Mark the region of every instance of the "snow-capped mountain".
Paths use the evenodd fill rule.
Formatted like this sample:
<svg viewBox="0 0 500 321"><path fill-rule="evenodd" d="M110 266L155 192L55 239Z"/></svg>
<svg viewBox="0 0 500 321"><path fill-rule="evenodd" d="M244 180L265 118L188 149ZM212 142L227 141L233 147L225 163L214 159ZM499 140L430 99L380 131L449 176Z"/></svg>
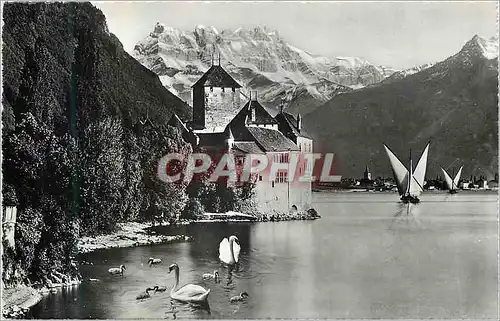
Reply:
<svg viewBox="0 0 500 321"><path fill-rule="evenodd" d="M213 63L220 64L244 87L243 94L249 90L257 91L262 102L268 106L275 107L283 100L288 109L299 111L299 105L308 105L310 110L300 111L307 113L337 94L380 82L396 71L390 68L376 65L356 57L337 57L331 58L314 55L291 45L279 36L279 32L260 27L251 29L223 30L219 31L213 27L198 26L192 31L182 31L157 22L153 31L143 40L136 44L133 54L135 58L148 68L158 74L163 84L173 93L191 104L191 86Z"/></svg>
<svg viewBox="0 0 500 321"><path fill-rule="evenodd" d="M409 71L404 78L389 80L392 76L380 83L348 94L336 96L303 118L303 124L306 131L315 138L315 150L326 152L335 152L337 169L345 176L353 176L362 173L367 163L372 168L376 168L381 176L390 176L391 172L387 158L381 147L382 140L388 144L398 153L404 153L410 148L421 149L431 139L432 158L427 171L431 177L440 172L441 164L450 164L456 161L464 165L464 172L492 177L498 169L498 38L483 38L475 36L464 44L460 51L441 61L415 72Z"/></svg>
<svg viewBox="0 0 500 321"><path fill-rule="evenodd" d="M421 71L428 68L432 67L436 63L428 63L422 65L399 71L394 72L394 73L385 79L380 83L379 84L387 83L402 79L408 76L412 75Z"/></svg>
<svg viewBox="0 0 500 321"><path fill-rule="evenodd" d="M497 59L499 54L499 42L498 37L495 36L488 38L475 35L473 38L466 42L466 43L459 52L446 60L449 63L467 65L471 65L473 59L479 58L483 58L488 60L493 59ZM419 72L431 68L438 63L434 62L410 68L405 70L397 71L376 85L376 86L396 81L412 75ZM446 64L441 64L441 66L445 66Z"/></svg>

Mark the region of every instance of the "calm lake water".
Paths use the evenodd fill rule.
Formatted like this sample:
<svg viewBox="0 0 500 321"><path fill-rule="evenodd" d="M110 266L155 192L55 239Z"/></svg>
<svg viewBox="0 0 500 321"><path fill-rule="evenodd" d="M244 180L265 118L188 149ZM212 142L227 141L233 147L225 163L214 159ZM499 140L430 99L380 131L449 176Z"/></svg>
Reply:
<svg viewBox="0 0 500 321"><path fill-rule="evenodd" d="M157 319L216 318L412 318L498 318L497 283L498 276L497 255L498 248L497 195L484 193L424 194L421 203L411 208L410 214L397 203L397 195L378 193L314 193L314 206L322 216L320 220L248 224L244 223L191 225L175 229L162 229L165 234L185 233L194 237L194 242L106 250L87 254L84 259L94 264L82 266L83 277L100 279L46 297L31 311L34 318L153 318ZM143 301L135 300L137 295L153 284L173 286L173 275L168 273L168 265L176 261L180 268L180 282L198 284L211 289L208 308L178 303L171 304L168 290ZM240 269L230 273L218 261L218 246L222 238L237 234L242 246ZM110 277L107 268L126 264L125 277ZM202 280L201 274L218 270L222 278L220 283ZM245 290L250 296L245 302L230 303L229 298ZM149 257L161 258L164 265L149 267L146 263Z"/></svg>

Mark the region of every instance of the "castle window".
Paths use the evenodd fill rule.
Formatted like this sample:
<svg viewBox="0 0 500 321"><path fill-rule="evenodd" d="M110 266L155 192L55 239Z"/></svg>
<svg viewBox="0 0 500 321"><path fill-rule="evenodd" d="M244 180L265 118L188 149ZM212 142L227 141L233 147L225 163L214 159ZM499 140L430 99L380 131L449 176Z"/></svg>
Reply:
<svg viewBox="0 0 500 321"><path fill-rule="evenodd" d="M277 180L275 180L279 183L283 183L287 182L288 178L288 172L284 171L282 171L277 173Z"/></svg>
<svg viewBox="0 0 500 321"><path fill-rule="evenodd" d="M275 183L276 182L272 181L272 187L274 188Z"/></svg>
<svg viewBox="0 0 500 321"><path fill-rule="evenodd" d="M210 87L210 91L213 92L213 87Z"/></svg>
<svg viewBox="0 0 500 321"><path fill-rule="evenodd" d="M259 175L259 181L262 181L263 177L262 179L262 175Z"/></svg>
<svg viewBox="0 0 500 321"><path fill-rule="evenodd" d="M223 86L222 88L222 92L225 92L225 88Z"/></svg>
<svg viewBox="0 0 500 321"><path fill-rule="evenodd" d="M235 92L235 87L232 87L232 92Z"/></svg>

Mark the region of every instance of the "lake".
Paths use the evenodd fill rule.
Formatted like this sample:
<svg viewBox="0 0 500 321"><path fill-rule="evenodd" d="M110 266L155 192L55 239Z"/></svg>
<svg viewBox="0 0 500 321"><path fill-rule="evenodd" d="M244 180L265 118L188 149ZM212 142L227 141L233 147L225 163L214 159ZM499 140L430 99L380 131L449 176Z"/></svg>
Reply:
<svg viewBox="0 0 500 321"><path fill-rule="evenodd" d="M497 283L498 222L497 195L493 193L423 194L421 203L408 209L397 202L397 195L389 193L322 193L313 194L314 206L323 218L313 221L293 221L289 222L202 224L171 228L165 227L157 231L170 235L180 233L194 236L194 242L106 250L85 254L84 260L94 263L80 268L85 278L97 278L100 282L89 282L45 297L31 312L33 318L153 318L158 319L225 318L389 318L452 318L457 319L498 318ZM171 262L177 262L180 268L180 282L198 284L211 289L208 308L170 302L169 291L153 294L148 300L136 301L137 295L153 284L172 286L174 276L167 273ZM218 246L222 238L235 234L241 242L240 269L230 273L218 261ZM106 270L125 263L125 277L111 277ZM223 280L219 283L202 280L202 274L217 270ZM229 298L245 290L250 295L244 302L230 303ZM147 263L149 257L162 258L162 265L150 267Z"/></svg>

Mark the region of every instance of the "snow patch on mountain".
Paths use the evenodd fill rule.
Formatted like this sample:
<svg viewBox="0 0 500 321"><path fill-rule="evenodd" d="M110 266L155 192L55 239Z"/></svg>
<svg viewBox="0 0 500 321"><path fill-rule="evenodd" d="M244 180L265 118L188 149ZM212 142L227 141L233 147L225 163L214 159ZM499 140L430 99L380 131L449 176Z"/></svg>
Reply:
<svg viewBox="0 0 500 321"><path fill-rule="evenodd" d="M478 37L477 42L479 47L481 48L483 56L488 59L493 59L498 58L499 54L499 40L498 36L494 36L489 38Z"/></svg>

